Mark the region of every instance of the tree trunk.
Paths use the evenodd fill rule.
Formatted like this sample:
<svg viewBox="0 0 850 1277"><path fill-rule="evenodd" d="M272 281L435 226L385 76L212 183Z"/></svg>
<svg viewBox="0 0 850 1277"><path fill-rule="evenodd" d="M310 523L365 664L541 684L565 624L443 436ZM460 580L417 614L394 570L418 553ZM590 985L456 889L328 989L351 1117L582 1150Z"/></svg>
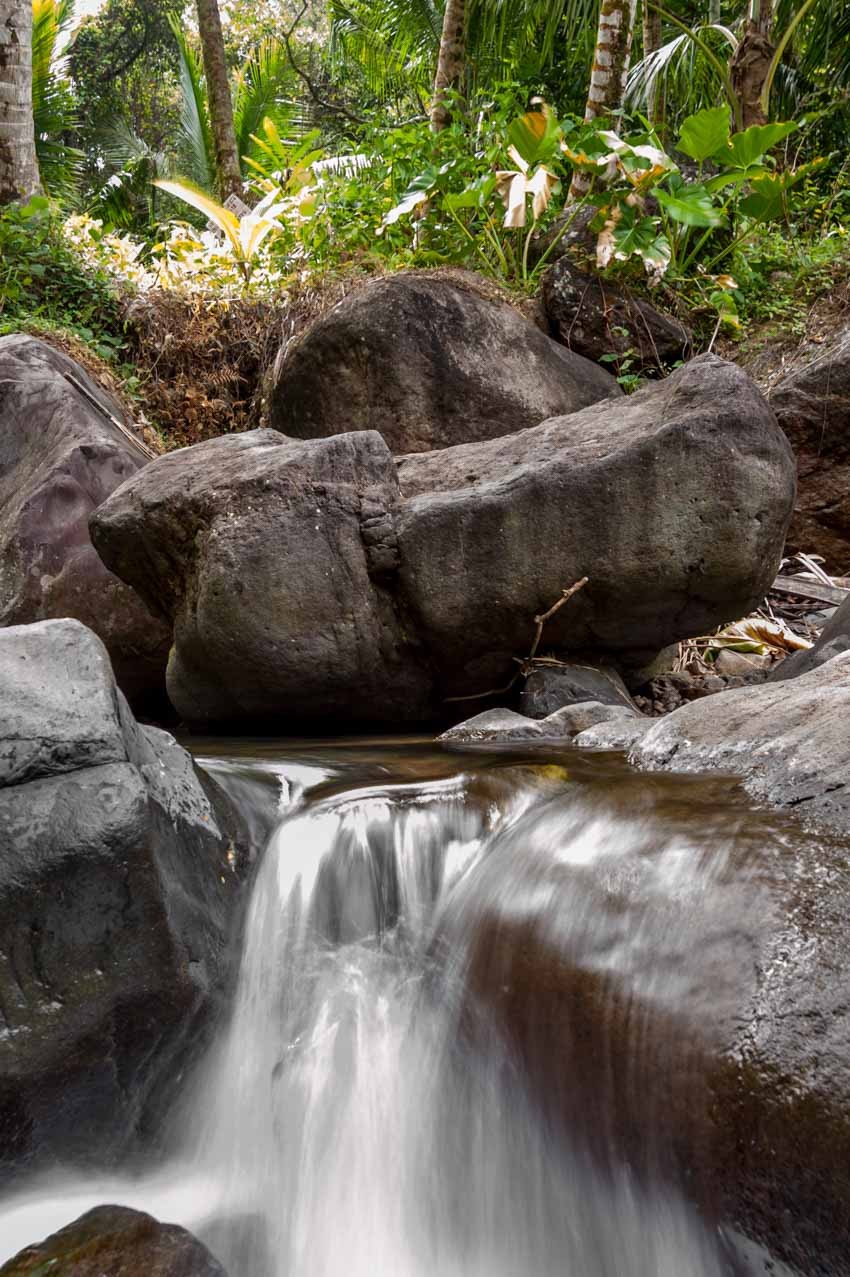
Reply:
<svg viewBox="0 0 850 1277"><path fill-rule="evenodd" d="M767 114L762 104L762 95L775 51L770 39L770 34L773 22L773 0L753 0L745 26L744 34L730 64L732 86L740 104L742 124L744 128L754 125L764 125L767 121Z"/></svg>
<svg viewBox="0 0 850 1277"><path fill-rule="evenodd" d="M642 13L643 55L644 59L660 50L662 37L662 21L660 11L651 5L649 0L643 0ZM663 112L663 103L660 84L657 79L648 87L647 98L647 117L654 128L660 123Z"/></svg>
<svg viewBox="0 0 850 1277"><path fill-rule="evenodd" d="M622 108L629 67L637 0L602 0L600 10L594 59L585 114L585 122L612 116ZM570 189L570 201L582 199L590 187L591 179L589 174L576 171Z"/></svg>
<svg viewBox="0 0 850 1277"><path fill-rule="evenodd" d="M242 185L240 161L235 133L231 93L218 0L196 0L212 132L215 151L219 191L222 201L232 195L241 193Z"/></svg>
<svg viewBox="0 0 850 1277"><path fill-rule="evenodd" d="M446 92L460 87L464 76L466 51L466 0L446 0L438 62L433 91L430 117L431 131L438 133L447 127L450 121L450 112L446 103Z"/></svg>
<svg viewBox="0 0 850 1277"><path fill-rule="evenodd" d="M32 0L0 0L0 205L27 198L39 190L39 175L36 154L32 102Z"/></svg>

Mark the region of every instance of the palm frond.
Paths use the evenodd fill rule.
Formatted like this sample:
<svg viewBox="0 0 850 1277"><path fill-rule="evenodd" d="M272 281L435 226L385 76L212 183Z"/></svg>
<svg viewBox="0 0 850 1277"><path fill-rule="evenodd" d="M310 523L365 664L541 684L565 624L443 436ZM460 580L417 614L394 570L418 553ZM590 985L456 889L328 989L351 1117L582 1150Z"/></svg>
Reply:
<svg viewBox="0 0 850 1277"><path fill-rule="evenodd" d="M215 152L201 55L200 51L190 40L176 16L169 14L169 22L179 51L180 126L184 165L189 177L206 190L214 190L216 178Z"/></svg>
<svg viewBox="0 0 850 1277"><path fill-rule="evenodd" d="M74 0L33 0L32 66L33 84L33 111L37 152L42 183L48 194L69 201L73 200L83 168L84 156L67 141L77 122L73 90L66 73L68 45L62 50L62 41L68 34L74 19Z"/></svg>

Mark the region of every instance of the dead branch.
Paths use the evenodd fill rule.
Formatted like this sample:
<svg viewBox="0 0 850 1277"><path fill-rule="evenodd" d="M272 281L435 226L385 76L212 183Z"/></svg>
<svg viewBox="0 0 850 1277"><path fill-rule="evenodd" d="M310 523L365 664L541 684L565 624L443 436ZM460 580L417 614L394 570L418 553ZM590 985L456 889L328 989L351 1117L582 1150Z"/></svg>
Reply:
<svg viewBox="0 0 850 1277"><path fill-rule="evenodd" d="M563 590L561 596L552 607L545 612L534 616L536 628L534 639L528 656L523 658L513 657L519 667L511 679L504 687L491 689L481 693L445 698L446 703L453 703L484 699L509 692L520 677L527 677L532 670L545 625L566 603L588 583L589 578L585 576L569 588Z"/></svg>

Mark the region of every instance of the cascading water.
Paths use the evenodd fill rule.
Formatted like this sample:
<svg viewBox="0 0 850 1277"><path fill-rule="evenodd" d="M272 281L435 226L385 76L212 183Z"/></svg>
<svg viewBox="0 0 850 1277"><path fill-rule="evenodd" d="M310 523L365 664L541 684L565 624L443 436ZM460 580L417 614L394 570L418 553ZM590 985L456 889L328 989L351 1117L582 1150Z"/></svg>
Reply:
<svg viewBox="0 0 850 1277"><path fill-rule="evenodd" d="M525 764L457 769L425 783L380 783L340 792L339 782L312 798L308 789L331 774L319 768L296 770L274 799L284 812L255 871L233 1013L221 1039L188 1084L170 1165L146 1181L93 1184L49 1209L44 1194L0 1215L0 1258L99 1201L121 1201L186 1224L205 1239L234 1277L718 1277L737 1272L721 1234L687 1203L666 1166L656 1179L628 1159L605 1120L570 1140L529 1088L527 1067L480 988L480 971L496 950L501 927L531 918L537 935L557 932L558 946L581 948L590 970L608 977L625 969L657 1003L693 996L676 960L699 914L710 960L712 926L728 936L730 900L723 894L723 849L693 847L681 831L570 784L562 768ZM598 892L610 901L625 890L632 905L597 921ZM663 962L653 958L659 901L666 931ZM558 874L576 874L569 911ZM231 792L245 800L244 778L229 776Z"/></svg>

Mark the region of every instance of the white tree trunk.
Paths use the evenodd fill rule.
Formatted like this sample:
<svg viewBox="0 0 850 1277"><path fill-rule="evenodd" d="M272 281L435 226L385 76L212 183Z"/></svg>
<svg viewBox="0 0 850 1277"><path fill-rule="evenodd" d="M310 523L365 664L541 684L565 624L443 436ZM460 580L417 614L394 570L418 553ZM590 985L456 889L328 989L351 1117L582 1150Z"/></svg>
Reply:
<svg viewBox="0 0 850 1277"><path fill-rule="evenodd" d="M39 176L36 155L32 103L32 0L0 0L0 205L27 198L39 189Z"/></svg>
<svg viewBox="0 0 850 1277"><path fill-rule="evenodd" d="M596 45L585 114L585 122L612 116L622 108L629 68L636 11L636 0L601 0ZM575 172L570 190L570 198L577 201L589 191L591 178L587 173Z"/></svg>

